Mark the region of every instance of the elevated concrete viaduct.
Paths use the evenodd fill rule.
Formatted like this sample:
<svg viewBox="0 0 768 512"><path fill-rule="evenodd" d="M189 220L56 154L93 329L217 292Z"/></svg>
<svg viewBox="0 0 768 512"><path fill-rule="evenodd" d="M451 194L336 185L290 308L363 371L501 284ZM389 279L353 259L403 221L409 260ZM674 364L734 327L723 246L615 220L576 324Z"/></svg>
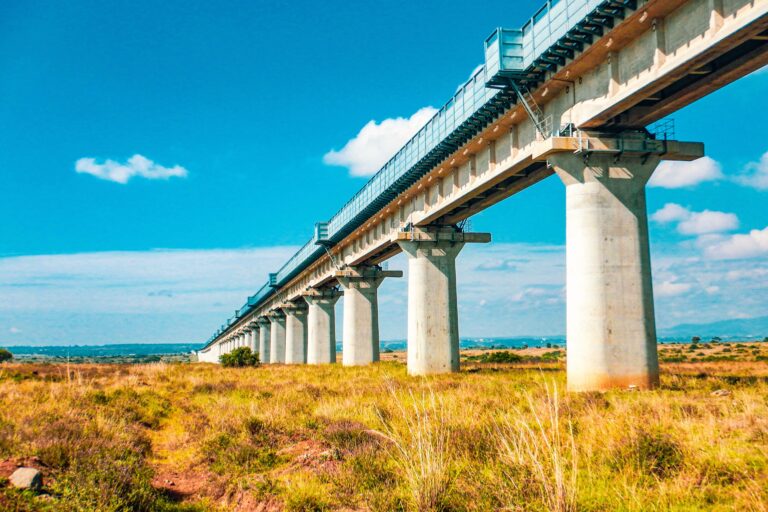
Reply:
<svg viewBox="0 0 768 512"><path fill-rule="evenodd" d="M465 243L490 242L490 233L464 233L461 221L555 174L566 188L567 328L568 388L575 391L628 387L651 388L659 382L645 191L645 185L661 160L691 160L704 156L703 144L677 141L670 123L651 125L694 101L768 63L768 0L562 0L548 3L521 29L497 29L485 42L485 64L454 96L331 220L317 224L312 238L208 340L198 359L213 362L244 338L253 346L258 331L258 349L264 362L322 364L336 361L333 304L343 294L342 362L346 365L368 364L379 359L377 289L382 279L403 274L382 269L380 264L401 251L408 255L408 372L416 376L459 370L456 259Z"/></svg>

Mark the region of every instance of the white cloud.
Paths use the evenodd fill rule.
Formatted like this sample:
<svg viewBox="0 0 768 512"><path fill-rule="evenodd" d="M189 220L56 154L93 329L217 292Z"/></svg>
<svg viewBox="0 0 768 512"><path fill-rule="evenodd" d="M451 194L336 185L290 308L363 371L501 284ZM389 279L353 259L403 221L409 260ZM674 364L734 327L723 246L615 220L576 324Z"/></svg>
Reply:
<svg viewBox="0 0 768 512"><path fill-rule="evenodd" d="M679 233L686 235L699 235L729 231L738 228L739 224L738 218L735 214L716 211L705 210L701 212L692 212L689 218L679 223L677 228Z"/></svg>
<svg viewBox="0 0 768 512"><path fill-rule="evenodd" d="M368 176L373 174L377 171L422 127L433 117L437 110L431 106L422 108L408 118L401 117L386 119L379 123L374 120L369 121L354 138L348 141L340 151L332 150L324 155L323 162L327 165L347 167L352 176Z"/></svg>
<svg viewBox="0 0 768 512"><path fill-rule="evenodd" d="M707 257L715 259L742 259L768 255L768 227L761 230L755 229L746 234L735 234L713 243L704 248L704 252Z"/></svg>
<svg viewBox="0 0 768 512"><path fill-rule="evenodd" d="M751 162L745 166L744 173L734 178L736 182L742 185L754 188L758 190L768 190L768 152L765 152L757 162Z"/></svg>
<svg viewBox="0 0 768 512"><path fill-rule="evenodd" d="M10 327L9 331L8 332L12 334L17 334L23 332L17 327Z"/></svg>
<svg viewBox="0 0 768 512"><path fill-rule="evenodd" d="M676 203L667 203L664 207L651 215L651 219L656 222L664 224L674 222L678 223L677 230L680 234L687 235L707 235L715 233L720 233L738 228L739 222L738 218L735 214L723 212L707 210L699 212L694 212Z"/></svg>
<svg viewBox="0 0 768 512"><path fill-rule="evenodd" d="M678 222L687 219L690 214L689 210L676 203L667 203L658 211L651 215L651 220L656 222L665 224L671 222Z"/></svg>
<svg viewBox="0 0 768 512"><path fill-rule="evenodd" d="M768 275L768 269L757 267L751 267L747 268L739 269L728 271L724 277L729 281L737 281L746 279L750 280L755 279L765 279Z"/></svg>
<svg viewBox="0 0 768 512"><path fill-rule="evenodd" d="M672 297L688 293L691 289L693 285L686 283L680 283L665 281L658 284L654 287L654 293L656 297Z"/></svg>
<svg viewBox="0 0 768 512"><path fill-rule="evenodd" d="M118 183L125 184L134 176L150 179L161 179L166 180L172 177L186 177L188 173L186 168L176 165L169 168L158 164L139 154L135 154L124 163L120 163L109 159L102 163L97 163L94 158L82 158L77 160L75 164L75 170L79 173L89 174L101 179Z"/></svg>
<svg viewBox="0 0 768 512"><path fill-rule="evenodd" d="M723 176L720 164L716 161L709 157L705 156L696 160L690 162L678 161L664 161L657 168L649 181L648 186L672 189L678 188L691 187L703 182L721 180Z"/></svg>

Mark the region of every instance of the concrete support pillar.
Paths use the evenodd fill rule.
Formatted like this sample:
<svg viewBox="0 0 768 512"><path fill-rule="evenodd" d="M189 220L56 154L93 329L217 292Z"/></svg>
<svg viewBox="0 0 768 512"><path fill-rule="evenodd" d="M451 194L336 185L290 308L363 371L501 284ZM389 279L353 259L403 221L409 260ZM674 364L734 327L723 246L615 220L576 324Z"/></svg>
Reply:
<svg viewBox="0 0 768 512"><path fill-rule="evenodd" d="M305 364L307 360L307 308L303 301L300 303L290 303L280 306L286 316L285 364Z"/></svg>
<svg viewBox="0 0 768 512"><path fill-rule="evenodd" d="M257 322L253 322L250 324L250 330L249 334L248 345L252 352L256 353L258 352L259 336L259 325Z"/></svg>
<svg viewBox="0 0 768 512"><path fill-rule="evenodd" d="M277 309L269 313L269 319L271 323L270 328L270 363L285 363L286 322L285 315Z"/></svg>
<svg viewBox="0 0 768 512"><path fill-rule="evenodd" d="M567 343L567 369L568 389L575 391L603 390L614 387L652 388L658 384L659 378L645 191L645 185L659 162L659 156L636 157L599 153L591 154L586 162L584 156L571 153L559 153L549 157L549 162L566 186Z"/></svg>
<svg viewBox="0 0 768 512"><path fill-rule="evenodd" d="M334 289L313 289L303 296L308 304L308 341L307 364L323 364L336 362L335 306L342 293Z"/></svg>
<svg viewBox="0 0 768 512"><path fill-rule="evenodd" d="M379 360L379 336L377 290L385 277L402 277L402 271L382 271L379 267L370 266L348 267L337 272L336 277L343 290L344 300L343 304L344 312L342 340L342 361L344 366L366 365Z"/></svg>
<svg viewBox="0 0 768 512"><path fill-rule="evenodd" d="M412 375L425 375L459 371L459 339L455 260L466 242L490 242L490 233L464 233L451 228L430 227L426 228L416 228L411 232L398 233L397 243L408 257L408 326L407 355L408 373Z"/></svg>
<svg viewBox="0 0 768 512"><path fill-rule="evenodd" d="M271 330L270 328L271 324L270 320L266 317L261 317L258 319L259 329L258 352L260 361L267 364L271 362L270 360Z"/></svg>

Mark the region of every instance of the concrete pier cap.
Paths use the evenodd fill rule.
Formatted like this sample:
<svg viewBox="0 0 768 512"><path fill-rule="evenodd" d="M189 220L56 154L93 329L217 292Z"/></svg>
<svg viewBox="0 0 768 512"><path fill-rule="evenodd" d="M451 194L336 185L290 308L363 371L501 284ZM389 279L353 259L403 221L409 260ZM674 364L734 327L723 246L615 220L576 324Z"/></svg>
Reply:
<svg viewBox="0 0 768 512"><path fill-rule="evenodd" d="M285 362L286 344L286 318L284 313L279 308L271 311L266 315L270 322L270 358L269 362L273 364Z"/></svg>
<svg viewBox="0 0 768 512"><path fill-rule="evenodd" d="M342 340L342 362L344 366L352 366L365 365L379 361L379 332L377 290L383 280L388 277L403 277L403 271L382 270L379 266L369 265L351 267L345 267L336 271L334 275L343 290L343 310L344 314Z"/></svg>
<svg viewBox="0 0 768 512"><path fill-rule="evenodd" d="M396 234L395 241L408 257L408 315L407 366L409 375L426 375L459 371L459 333L455 259L466 243L486 243L491 241L491 233L466 233L453 226L426 226L413 228Z"/></svg>
<svg viewBox="0 0 768 512"><path fill-rule="evenodd" d="M336 362L335 305L343 293L335 288L324 287L326 288L310 288L303 294L303 298L308 304L308 335L307 364L327 364Z"/></svg>
<svg viewBox="0 0 768 512"><path fill-rule="evenodd" d="M284 303L279 306L285 314L285 364L305 364L307 361L307 319L308 307L304 300L296 300L298 301Z"/></svg>
<svg viewBox="0 0 768 512"><path fill-rule="evenodd" d="M703 144L645 139L634 131L629 139L618 133L611 136L586 134L579 138L561 138L558 148L545 151L547 160L566 187L566 221L567 371L568 389L572 391L599 391L615 388L653 388L659 384L659 371L650 257L645 186L661 160L695 160L703 155Z"/></svg>

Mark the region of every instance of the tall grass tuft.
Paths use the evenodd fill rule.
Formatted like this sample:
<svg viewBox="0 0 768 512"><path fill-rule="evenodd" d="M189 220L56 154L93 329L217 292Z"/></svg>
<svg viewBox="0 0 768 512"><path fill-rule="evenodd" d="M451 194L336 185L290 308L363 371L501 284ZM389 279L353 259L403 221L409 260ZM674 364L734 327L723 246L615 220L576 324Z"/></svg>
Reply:
<svg viewBox="0 0 768 512"><path fill-rule="evenodd" d="M395 407L395 414L386 414L381 409L377 411L387 437L395 448L397 465L402 469L410 494L412 511L446 511L454 476L451 469L450 433L448 427L450 422L446 405L430 388L417 396L411 389L406 396L399 395L390 383L389 392Z"/></svg>
<svg viewBox="0 0 768 512"><path fill-rule="evenodd" d="M513 409L514 418L502 419L496 431L500 458L506 469L503 473L509 487L514 491L504 496L510 509L515 509L532 498L541 502L548 511L571 512L576 510L577 478L577 454L571 419L564 419L560 407L557 387L554 382L551 387L546 384L544 398L535 401L530 391L524 394L533 421L527 422L525 412L518 408ZM538 401L541 411L536 405Z"/></svg>

